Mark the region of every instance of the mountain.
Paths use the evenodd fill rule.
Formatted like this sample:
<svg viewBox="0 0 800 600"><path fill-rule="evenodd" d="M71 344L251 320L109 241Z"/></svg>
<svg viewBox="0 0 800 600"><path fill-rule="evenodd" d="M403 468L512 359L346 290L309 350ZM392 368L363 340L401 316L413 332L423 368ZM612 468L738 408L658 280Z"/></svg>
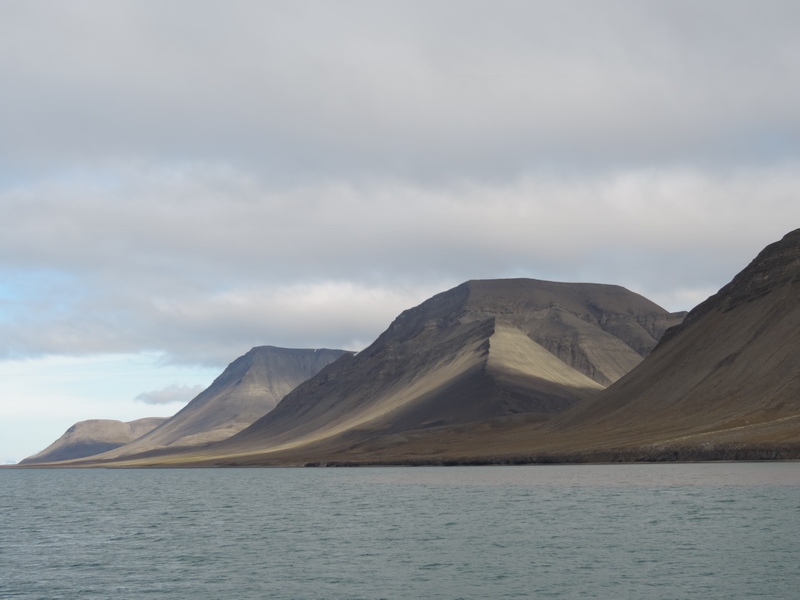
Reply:
<svg viewBox="0 0 800 600"><path fill-rule="evenodd" d="M768 246L726 286L686 315L670 314L648 300L617 286L554 283L529 280L470 281L403 312L372 345L360 353L343 356L289 393L272 411L227 440L178 455L151 454L125 464L431 464L800 458L800 229Z"/></svg>
<svg viewBox="0 0 800 600"><path fill-rule="evenodd" d="M319 349L291 349L268 346L254 348L231 363L213 383L173 416L148 433L130 443L103 454L102 458L107 460L163 448L182 448L199 446L224 439L240 431L273 409L281 399L299 384L320 371L323 367L347 354L345 350Z"/></svg>
<svg viewBox="0 0 800 600"><path fill-rule="evenodd" d="M800 229L767 247L728 284L689 313L681 324L667 330L654 350L639 365L607 389L544 422L512 416L459 426L407 432L400 436L315 447L314 452L286 451L273 462L299 460L337 464L370 463L440 464L516 462L594 462L800 458Z"/></svg>
<svg viewBox="0 0 800 600"><path fill-rule="evenodd" d="M331 441L371 439L411 430L446 427L523 414L530 420L546 420L579 402L595 396L642 360L669 326L679 323L684 314L673 315L643 297L618 286L515 279L468 282L437 295L418 306L403 312L371 346L353 356L345 356L296 388L275 409L232 438L203 454L273 452Z"/></svg>
<svg viewBox="0 0 800 600"><path fill-rule="evenodd" d="M73 425L55 442L37 454L23 460L20 464L32 464L77 459L109 451L129 443L147 433L166 420L162 418L145 418L129 422L123 422L115 420L88 420L79 422Z"/></svg>
<svg viewBox="0 0 800 600"><path fill-rule="evenodd" d="M642 364L600 396L551 422L548 426L561 436L583 435L584 439L596 439L598 447L637 448L641 455L664 453L687 457L764 456L790 452L800 444L800 228L767 247L724 288L691 311L682 324L668 331L656 349Z"/></svg>

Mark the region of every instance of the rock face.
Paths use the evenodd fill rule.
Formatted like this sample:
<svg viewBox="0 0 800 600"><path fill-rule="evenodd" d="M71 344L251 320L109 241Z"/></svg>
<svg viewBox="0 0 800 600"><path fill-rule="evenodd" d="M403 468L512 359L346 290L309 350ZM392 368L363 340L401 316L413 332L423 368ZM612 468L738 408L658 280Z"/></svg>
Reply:
<svg viewBox="0 0 800 600"><path fill-rule="evenodd" d="M402 313L371 346L354 356L346 356L296 388L273 411L225 443L219 452L241 452L293 448L343 436L354 439L394 434L408 430L443 427L520 414L543 420L597 394L639 363L669 326L679 323L684 315L673 315L648 300L619 286L563 283L518 279L467 282Z"/></svg>
<svg viewBox="0 0 800 600"><path fill-rule="evenodd" d="M131 442L152 430L166 420L162 418L146 418L128 422L113 420L88 420L79 422L70 427L58 440L39 453L23 460L20 464L32 464L61 461L81 458L112 450Z"/></svg>
<svg viewBox="0 0 800 600"><path fill-rule="evenodd" d="M682 324L668 331L656 349L642 364L596 399L557 419L549 425L563 435L580 430L585 437L596 437L602 446L646 445L686 452L715 447L727 451L736 446L793 443L800 443L800 230L796 230L766 248L741 272L717 293L691 311ZM614 432L613 439L602 441L604 432Z"/></svg>
<svg viewBox="0 0 800 600"><path fill-rule="evenodd" d="M100 458L108 460L164 448L190 448L222 440L240 431L273 409L282 398L299 384L320 371L323 367L347 354L345 350L319 349L291 349L268 346L254 348L231 363L213 383L176 414L145 435L127 444L103 453Z"/></svg>

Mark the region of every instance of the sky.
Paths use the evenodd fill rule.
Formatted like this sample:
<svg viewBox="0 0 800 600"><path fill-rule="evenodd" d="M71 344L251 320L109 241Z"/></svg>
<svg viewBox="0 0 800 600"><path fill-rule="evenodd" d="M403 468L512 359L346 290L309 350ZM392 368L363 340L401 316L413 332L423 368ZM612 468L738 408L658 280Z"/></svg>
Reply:
<svg viewBox="0 0 800 600"><path fill-rule="evenodd" d="M206 0L0 0L0 463L17 461L46 447L76 421L95 418L128 420L174 414L236 358L255 345L361 350L402 311L468 279L517 277L620 284L673 311L690 309L725 284L767 245L800 225L800 4L793 0L592 0L212 1Z"/></svg>

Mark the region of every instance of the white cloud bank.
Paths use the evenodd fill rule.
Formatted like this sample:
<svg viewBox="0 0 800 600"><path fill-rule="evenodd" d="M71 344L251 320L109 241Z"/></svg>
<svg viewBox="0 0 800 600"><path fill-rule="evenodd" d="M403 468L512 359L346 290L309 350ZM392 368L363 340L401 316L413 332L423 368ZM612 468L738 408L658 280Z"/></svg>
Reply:
<svg viewBox="0 0 800 600"><path fill-rule="evenodd" d="M256 344L360 349L381 332L400 311L466 279L518 276L622 284L676 310L688 308L725 283L766 244L779 238L800 221L800 171L794 163L775 166L712 172L683 168L646 168L570 176L536 173L501 183L470 181L426 186L391 179L278 188L258 182L254 175L234 168L197 165L180 169L138 165L105 173L101 182L50 181L0 192L0 204L7 210L0 242L0 266L15 287L2 298L0 353L6 356L111 352L164 351L169 360L223 365Z"/></svg>

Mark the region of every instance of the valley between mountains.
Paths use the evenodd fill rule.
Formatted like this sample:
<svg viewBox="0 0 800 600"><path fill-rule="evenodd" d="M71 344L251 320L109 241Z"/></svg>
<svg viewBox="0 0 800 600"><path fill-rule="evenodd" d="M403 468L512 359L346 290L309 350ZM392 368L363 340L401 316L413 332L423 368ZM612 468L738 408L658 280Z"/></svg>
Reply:
<svg viewBox="0 0 800 600"><path fill-rule="evenodd" d="M672 314L642 296L615 285L552 282L524 279L468 281L401 313L371 345L358 353L324 349L310 350L257 347L233 362L210 386L170 419L127 423L97 420L78 423L42 452L23 461L24 466L175 466L451 464L767 459L800 458L800 229L769 245L724 288L688 313Z"/></svg>

